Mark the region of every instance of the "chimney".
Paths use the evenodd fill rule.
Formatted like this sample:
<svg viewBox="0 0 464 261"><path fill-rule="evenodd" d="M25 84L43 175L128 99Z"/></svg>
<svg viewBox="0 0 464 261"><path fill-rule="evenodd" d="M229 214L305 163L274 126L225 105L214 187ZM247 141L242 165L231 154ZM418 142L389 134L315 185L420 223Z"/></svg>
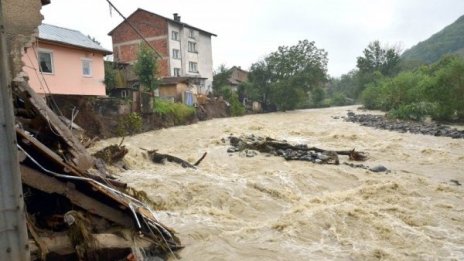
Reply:
<svg viewBox="0 0 464 261"><path fill-rule="evenodd" d="M175 13L173 14L174 18L174 21L179 22L180 22L181 18L178 14L179 13Z"/></svg>

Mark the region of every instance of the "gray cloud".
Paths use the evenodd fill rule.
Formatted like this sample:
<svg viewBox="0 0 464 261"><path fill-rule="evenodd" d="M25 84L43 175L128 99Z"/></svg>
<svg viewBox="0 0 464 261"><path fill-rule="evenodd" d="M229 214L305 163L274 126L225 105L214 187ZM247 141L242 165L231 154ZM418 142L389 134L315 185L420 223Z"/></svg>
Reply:
<svg viewBox="0 0 464 261"><path fill-rule="evenodd" d="M292 45L303 39L315 41L317 46L329 52L329 74L337 76L347 72L355 67L356 59L369 42L377 39L385 43L400 44L404 50L427 38L464 14L464 0L375 0L282 0L266 1L262 0L248 1L242 0L230 1L210 0L198 1L176 0L167 1L121 0L112 1L127 16L139 7L169 17L176 11L181 14L183 21L219 35L213 41L213 57L216 68L219 64L239 65L246 69L253 63L281 45ZM111 39L106 34L122 21L115 12L110 16L108 4L104 0L56 1L43 8L44 22L78 30L95 37L107 48L111 49Z"/></svg>

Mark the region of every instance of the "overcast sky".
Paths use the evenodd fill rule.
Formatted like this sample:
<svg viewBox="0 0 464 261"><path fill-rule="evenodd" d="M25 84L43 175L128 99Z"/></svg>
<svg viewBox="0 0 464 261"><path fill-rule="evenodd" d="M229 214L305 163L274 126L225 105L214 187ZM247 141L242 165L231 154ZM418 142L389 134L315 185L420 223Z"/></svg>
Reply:
<svg viewBox="0 0 464 261"><path fill-rule="evenodd" d="M171 18L176 11L182 17L182 21L218 35L213 38L213 55L214 69L223 63L230 67L235 65L247 68L281 45L294 45L300 40L306 39L316 42L316 47L325 49L329 55L329 75L339 76L355 68L357 56L361 55L364 48L373 40L380 40L383 44L398 45L404 50L429 37L464 14L464 0L237 0L233 1L213 0L194 1L190 0L171 0L167 1L141 0L111 0L127 17L138 7ZM108 3L104 0L52 0L50 5L45 6L42 10L46 23L78 30L94 37L106 48L111 50L111 38L106 34L122 21L115 11L111 15Z"/></svg>

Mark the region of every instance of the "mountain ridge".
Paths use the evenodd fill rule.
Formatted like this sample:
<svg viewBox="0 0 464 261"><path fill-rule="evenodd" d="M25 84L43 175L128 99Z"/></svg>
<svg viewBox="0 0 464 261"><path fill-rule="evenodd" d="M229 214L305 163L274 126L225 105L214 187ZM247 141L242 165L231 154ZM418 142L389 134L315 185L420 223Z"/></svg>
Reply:
<svg viewBox="0 0 464 261"><path fill-rule="evenodd" d="M445 55L454 54L464 56L464 14L453 23L447 26L427 39L420 42L403 53L401 57L405 60L419 61L425 63L433 63L439 60Z"/></svg>

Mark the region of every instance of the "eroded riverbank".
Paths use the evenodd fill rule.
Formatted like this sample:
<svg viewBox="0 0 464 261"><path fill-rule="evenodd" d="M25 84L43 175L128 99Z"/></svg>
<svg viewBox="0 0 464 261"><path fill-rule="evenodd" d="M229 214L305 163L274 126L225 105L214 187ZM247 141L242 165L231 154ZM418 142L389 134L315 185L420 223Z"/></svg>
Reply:
<svg viewBox="0 0 464 261"><path fill-rule="evenodd" d="M120 174L121 179L136 188L144 190L161 209L160 218L162 222L176 229L186 247L179 255L185 260L292 260L296 259L315 260L323 259L338 260L352 259L385 260L464 259L464 186L457 186L449 180L464 181L464 140L393 132L365 127L331 118L345 116L350 107L334 108L256 115L207 121L192 125L154 131L127 138L125 142L130 151L126 160L131 169ZM227 153L228 144L220 142L224 137L251 133L334 150L355 148L369 153L368 166L383 165L392 171L388 174L379 174L343 165L320 165L307 162L286 161L282 158L261 156L249 158ZM175 164L157 165L150 162L141 148L154 149L181 157L192 162L204 153L209 153L198 170L184 169ZM112 138L101 142L96 146L101 147L120 141Z"/></svg>

